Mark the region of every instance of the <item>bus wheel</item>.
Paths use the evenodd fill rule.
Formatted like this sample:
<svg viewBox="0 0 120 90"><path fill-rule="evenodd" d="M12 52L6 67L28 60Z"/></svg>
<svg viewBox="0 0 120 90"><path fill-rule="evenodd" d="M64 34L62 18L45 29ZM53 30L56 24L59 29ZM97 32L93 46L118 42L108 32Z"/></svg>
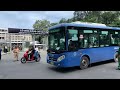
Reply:
<svg viewBox="0 0 120 90"><path fill-rule="evenodd" d="M81 60L80 67L80 69L86 69L89 65L89 61L88 57L84 56L83 56Z"/></svg>
<svg viewBox="0 0 120 90"><path fill-rule="evenodd" d="M117 51L114 55L114 61L117 62L118 62L118 55Z"/></svg>

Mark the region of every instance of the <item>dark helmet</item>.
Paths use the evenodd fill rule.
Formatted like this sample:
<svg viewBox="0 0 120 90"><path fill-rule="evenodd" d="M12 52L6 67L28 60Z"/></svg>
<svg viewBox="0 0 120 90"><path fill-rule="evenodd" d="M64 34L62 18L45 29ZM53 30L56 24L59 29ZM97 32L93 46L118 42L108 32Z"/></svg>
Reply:
<svg viewBox="0 0 120 90"><path fill-rule="evenodd" d="M31 50L34 50L34 45L29 45L29 49Z"/></svg>

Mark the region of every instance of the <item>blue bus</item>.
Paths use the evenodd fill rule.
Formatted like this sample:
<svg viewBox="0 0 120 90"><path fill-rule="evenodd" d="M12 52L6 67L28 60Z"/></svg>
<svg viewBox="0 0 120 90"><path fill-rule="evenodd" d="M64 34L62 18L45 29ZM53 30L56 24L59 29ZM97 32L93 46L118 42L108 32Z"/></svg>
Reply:
<svg viewBox="0 0 120 90"><path fill-rule="evenodd" d="M78 66L82 69L86 69L90 64L103 61L114 59L117 60L117 57L116 57L118 49L119 49L118 43L120 42L120 28L107 26L103 24L87 23L63 23L50 27L52 28L49 28L48 44L47 57L47 63L58 67L71 67Z"/></svg>

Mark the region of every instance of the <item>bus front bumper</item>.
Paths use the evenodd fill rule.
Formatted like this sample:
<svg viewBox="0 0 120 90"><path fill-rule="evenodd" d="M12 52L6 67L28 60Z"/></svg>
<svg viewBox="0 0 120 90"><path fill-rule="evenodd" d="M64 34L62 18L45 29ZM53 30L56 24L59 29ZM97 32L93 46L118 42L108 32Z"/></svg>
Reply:
<svg viewBox="0 0 120 90"><path fill-rule="evenodd" d="M55 66L60 67L61 65L61 63L56 61L48 60L47 59L47 63L48 63Z"/></svg>

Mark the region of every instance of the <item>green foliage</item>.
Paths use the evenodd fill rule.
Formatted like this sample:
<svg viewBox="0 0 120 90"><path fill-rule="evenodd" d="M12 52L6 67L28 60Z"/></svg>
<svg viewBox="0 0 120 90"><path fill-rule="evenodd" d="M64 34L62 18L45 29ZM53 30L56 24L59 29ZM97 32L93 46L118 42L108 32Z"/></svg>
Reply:
<svg viewBox="0 0 120 90"><path fill-rule="evenodd" d="M36 30L40 30L47 31L48 29L51 25L50 26L50 21L46 20L36 20L36 21L33 26L34 29Z"/></svg>
<svg viewBox="0 0 120 90"><path fill-rule="evenodd" d="M74 13L74 17L73 18L77 21L89 22L96 23L100 23L105 24L109 26L120 26L120 20L119 19L120 15L120 11L75 11Z"/></svg>
<svg viewBox="0 0 120 90"><path fill-rule="evenodd" d="M68 21L64 18L63 18L58 22L61 23L66 23Z"/></svg>
<svg viewBox="0 0 120 90"><path fill-rule="evenodd" d="M59 24L57 23L51 23L50 26L53 26Z"/></svg>
<svg viewBox="0 0 120 90"><path fill-rule="evenodd" d="M50 21L46 20L36 20L36 21L33 25L34 30L47 31L50 26L51 26ZM42 43L42 39L44 36L44 34L40 34L42 35L35 35L37 36L33 35L34 38L35 36L35 40L40 41L38 42Z"/></svg>

